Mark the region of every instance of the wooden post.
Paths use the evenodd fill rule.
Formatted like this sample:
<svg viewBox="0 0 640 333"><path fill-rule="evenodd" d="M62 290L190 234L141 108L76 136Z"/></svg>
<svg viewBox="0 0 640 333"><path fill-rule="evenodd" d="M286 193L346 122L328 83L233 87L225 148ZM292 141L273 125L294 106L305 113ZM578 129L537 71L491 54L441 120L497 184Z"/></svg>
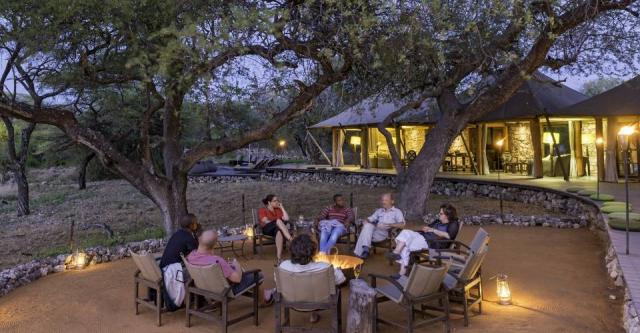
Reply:
<svg viewBox="0 0 640 333"><path fill-rule="evenodd" d="M596 144L596 160L597 176L599 181L604 181L605 175L604 168L605 170L604 161L604 149L603 144L601 145ZM595 122L596 140L601 137L604 141L603 130L603 126L602 117L595 117Z"/></svg>
<svg viewBox="0 0 640 333"><path fill-rule="evenodd" d="M609 117L607 117L607 133L605 155L605 162L606 164L604 169L605 173L604 181L611 182L618 182L618 173L616 153L617 153L617 134L618 128L616 118L612 116Z"/></svg>
<svg viewBox="0 0 640 333"><path fill-rule="evenodd" d="M374 298L376 294L375 290L368 285L364 279L354 279L349 282L350 288L350 292L347 317L347 333L367 333L374 332L374 328L376 324L376 319L374 316Z"/></svg>
<svg viewBox="0 0 640 333"><path fill-rule="evenodd" d="M369 147L369 131L367 127L363 127L361 133L362 133L361 138L361 164L362 168L367 169L369 168L369 153L368 155Z"/></svg>
<svg viewBox="0 0 640 333"><path fill-rule="evenodd" d="M338 129L336 128L332 128L332 154L331 165L336 167L337 159L338 133Z"/></svg>
<svg viewBox="0 0 640 333"><path fill-rule="evenodd" d="M575 159L576 165L576 172L578 177L585 176L585 171L583 155L582 131L582 122L580 121L573 122L574 132Z"/></svg>
<svg viewBox="0 0 640 333"><path fill-rule="evenodd" d="M476 164L478 171L479 175L484 175L485 173L484 164L484 157L482 143L483 142L482 138L484 130L483 126L485 125L483 124L477 124L476 127L476 153L475 151Z"/></svg>
<svg viewBox="0 0 640 333"><path fill-rule="evenodd" d="M529 122L531 139L533 151L533 159L532 174L534 178L543 178L542 148L541 129L539 118L536 117Z"/></svg>

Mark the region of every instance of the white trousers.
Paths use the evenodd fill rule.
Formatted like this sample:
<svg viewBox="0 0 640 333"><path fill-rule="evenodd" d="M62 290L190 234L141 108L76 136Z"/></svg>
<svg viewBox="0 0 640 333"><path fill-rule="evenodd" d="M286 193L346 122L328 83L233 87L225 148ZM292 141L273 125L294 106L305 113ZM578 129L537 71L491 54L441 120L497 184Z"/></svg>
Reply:
<svg viewBox="0 0 640 333"><path fill-rule="evenodd" d="M357 256L361 256L363 252L363 247L370 248L372 241L378 242L385 240L388 236L388 229L383 229L377 228L374 224L370 223L365 223L361 231L359 236L355 247L354 252Z"/></svg>
<svg viewBox="0 0 640 333"><path fill-rule="evenodd" d="M428 244L425 239L420 233L410 230L404 229L396 238L396 243L401 242L405 243L405 247L401 250L400 254L401 258L397 262L404 266L408 266L411 252L426 249L428 249Z"/></svg>

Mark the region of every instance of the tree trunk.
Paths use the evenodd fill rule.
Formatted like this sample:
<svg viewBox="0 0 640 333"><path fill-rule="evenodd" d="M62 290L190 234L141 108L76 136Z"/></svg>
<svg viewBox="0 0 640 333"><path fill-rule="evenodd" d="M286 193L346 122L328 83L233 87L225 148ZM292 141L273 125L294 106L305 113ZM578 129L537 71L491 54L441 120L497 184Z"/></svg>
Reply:
<svg viewBox="0 0 640 333"><path fill-rule="evenodd" d="M346 333L364 333L373 332L376 319L375 316L373 302L377 292L372 288L362 279L355 279L350 281L350 292L348 304L347 325Z"/></svg>
<svg viewBox="0 0 640 333"><path fill-rule="evenodd" d="M26 170L25 166L21 165L16 167L13 171L14 176L17 186L18 190L18 194L16 206L18 216L24 216L30 214L29 200L29 187L26 174Z"/></svg>
<svg viewBox="0 0 640 333"><path fill-rule="evenodd" d="M433 181L441 165L445 155L456 136L459 134L461 129L467 122L463 119L457 119L453 112L443 112L442 118L438 122L428 133L423 148L428 150L428 154L421 151L401 177L398 177L398 189L399 193L398 204L399 208L403 210L409 219L420 219L426 212L426 204Z"/></svg>
<svg viewBox="0 0 640 333"><path fill-rule="evenodd" d="M180 218L188 213L187 206L186 192L187 186L187 172L180 172L175 175L174 180L160 183L154 182L146 182L149 184L148 189L151 198L160 210L163 217L163 225L165 233L165 237L170 237L176 229L176 226L179 225Z"/></svg>
<svg viewBox="0 0 640 333"><path fill-rule="evenodd" d="M87 168L91 160L95 157L95 153L89 153L83 160L79 170L78 183L79 189L82 190L86 189L86 174Z"/></svg>

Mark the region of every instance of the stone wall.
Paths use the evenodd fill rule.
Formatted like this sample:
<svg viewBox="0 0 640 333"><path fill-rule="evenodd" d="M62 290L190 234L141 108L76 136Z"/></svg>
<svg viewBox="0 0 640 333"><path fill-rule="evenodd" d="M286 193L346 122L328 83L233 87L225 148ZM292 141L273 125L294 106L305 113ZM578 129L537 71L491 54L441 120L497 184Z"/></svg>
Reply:
<svg viewBox="0 0 640 333"><path fill-rule="evenodd" d="M519 202L541 206L549 210L569 215L575 218L570 224L572 225L576 223L583 226L593 226L605 231L605 226L598 218L599 211L597 207L585 200L565 192L529 186L503 183L500 187L493 182L470 181L447 178L436 178L431 189L431 193L448 196L463 197L484 197L496 199L502 194L503 200ZM396 187L396 180L394 175L384 174L339 172L325 171L274 169L273 171L262 174L259 179L263 181L294 182L312 182L333 183L347 185L363 185L373 187ZM197 176L189 178L191 183L214 183L252 181L258 180L244 177L223 177Z"/></svg>
<svg viewBox="0 0 640 333"><path fill-rule="evenodd" d="M58 256L38 259L0 271L0 296L5 295L16 288L29 283L47 275L53 273L65 271L65 261L70 254L62 254ZM99 247L89 248L84 251L90 259L89 265L93 265L112 261L128 257L130 256L129 251L137 252L141 251L156 252L161 251L165 245L165 241L160 239L152 239L148 240L110 247Z"/></svg>
<svg viewBox="0 0 640 333"><path fill-rule="evenodd" d="M531 135L530 128L528 123L519 123L515 124L507 124L508 133L509 149L512 157L518 159L518 161L526 161L533 160L533 146L531 140Z"/></svg>

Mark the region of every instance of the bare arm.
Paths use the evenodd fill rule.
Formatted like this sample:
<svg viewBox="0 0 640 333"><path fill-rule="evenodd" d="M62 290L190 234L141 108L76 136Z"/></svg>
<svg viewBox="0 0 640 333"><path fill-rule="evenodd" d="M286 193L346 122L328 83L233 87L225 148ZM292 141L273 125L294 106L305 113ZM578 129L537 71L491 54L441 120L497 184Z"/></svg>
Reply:
<svg viewBox="0 0 640 333"><path fill-rule="evenodd" d="M228 280L234 283L238 283L241 281L242 277L242 269L241 265L236 261L238 260L234 260L232 266L234 268L234 272L228 277Z"/></svg>
<svg viewBox="0 0 640 333"><path fill-rule="evenodd" d="M282 220L285 221L290 221L289 216L287 212L282 204L281 205L280 203L279 208L282 210L283 214Z"/></svg>

